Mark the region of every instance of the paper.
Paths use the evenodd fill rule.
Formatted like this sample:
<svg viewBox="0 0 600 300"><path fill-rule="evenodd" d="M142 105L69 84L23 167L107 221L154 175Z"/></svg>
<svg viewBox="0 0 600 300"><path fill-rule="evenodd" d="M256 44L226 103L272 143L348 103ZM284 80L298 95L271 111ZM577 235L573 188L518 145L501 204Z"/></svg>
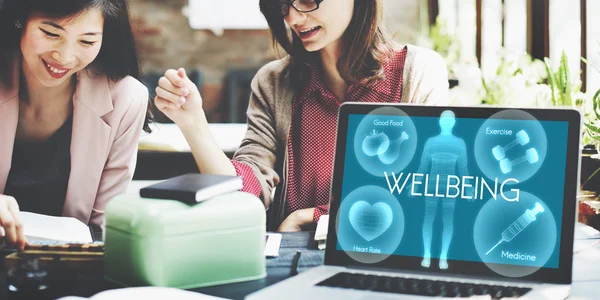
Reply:
<svg viewBox="0 0 600 300"><path fill-rule="evenodd" d="M125 288L103 291L89 298L77 297L72 296L60 298L57 300L80 300L84 299L97 300L130 299L166 299L189 300L213 300L226 299L188 291L173 288L159 287L134 287L132 288Z"/></svg>
<svg viewBox="0 0 600 300"><path fill-rule="evenodd" d="M57 217L28 212L20 212L20 216L22 221L25 235L30 243L58 242L71 243L89 243L93 242L90 230L88 226L77 219L70 217Z"/></svg>
<svg viewBox="0 0 600 300"><path fill-rule="evenodd" d="M317 246L319 250L325 250L326 248L326 240L318 240L318 244Z"/></svg>
<svg viewBox="0 0 600 300"><path fill-rule="evenodd" d="M191 152L190 147L179 127L175 124L157 123L151 125L153 132L150 134L143 134L140 138L138 146L139 150L161 151L174 152ZM236 151L244 138L247 128L246 123L210 123L209 127L220 149L228 154Z"/></svg>
<svg viewBox="0 0 600 300"><path fill-rule="evenodd" d="M275 257L279 256L279 250L282 238L282 234L278 233L266 233L266 242L264 252L265 257Z"/></svg>
<svg viewBox="0 0 600 300"><path fill-rule="evenodd" d="M190 148L183 134L176 124L169 124L153 123L152 128L153 132L150 134L142 134L139 141L138 148L140 150L165 151L172 152L191 152Z"/></svg>
<svg viewBox="0 0 600 300"><path fill-rule="evenodd" d="M314 238L316 241L326 240L329 223L329 215L322 215L319 219L316 230Z"/></svg>
<svg viewBox="0 0 600 300"><path fill-rule="evenodd" d="M578 222L575 226L575 240L588 239L600 239L600 231L599 231L592 227Z"/></svg>
<svg viewBox="0 0 600 300"><path fill-rule="evenodd" d="M590 249L594 247L600 243L600 239L581 239L579 240L575 240L574 244L573 251L574 254Z"/></svg>

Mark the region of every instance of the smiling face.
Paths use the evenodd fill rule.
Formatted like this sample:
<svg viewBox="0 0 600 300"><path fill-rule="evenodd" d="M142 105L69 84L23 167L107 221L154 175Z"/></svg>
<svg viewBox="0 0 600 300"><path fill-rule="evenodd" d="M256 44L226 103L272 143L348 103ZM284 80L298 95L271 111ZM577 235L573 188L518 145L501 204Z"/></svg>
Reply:
<svg viewBox="0 0 600 300"><path fill-rule="evenodd" d="M60 19L52 19L36 13L31 15L23 29L20 46L23 57L22 69L28 81L36 80L44 87L56 87L69 82L72 75L88 66L97 57L101 47L104 19L100 9L89 9L72 18Z"/></svg>
<svg viewBox="0 0 600 300"><path fill-rule="evenodd" d="M314 11L306 13L299 12L291 6L289 12L285 17L285 21L298 37L301 39L305 49L310 52L318 51L330 47L339 47L340 41L352 18L354 7L354 0L323 0L320 4L318 9ZM313 1L311 0L296 0L299 1Z"/></svg>

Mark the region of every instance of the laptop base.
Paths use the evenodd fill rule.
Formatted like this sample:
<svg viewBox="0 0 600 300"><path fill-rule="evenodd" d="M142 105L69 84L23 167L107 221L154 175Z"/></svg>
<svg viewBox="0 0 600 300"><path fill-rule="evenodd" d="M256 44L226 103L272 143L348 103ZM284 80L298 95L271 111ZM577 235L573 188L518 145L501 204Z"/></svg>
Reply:
<svg viewBox="0 0 600 300"><path fill-rule="evenodd" d="M345 272L391 277L406 278L410 280L420 279L434 281L442 281L472 285L478 285L511 287L517 289L531 289L525 295L528 300L546 299L557 300L567 298L570 290L570 285L538 284L516 284L512 282L495 281L453 277L449 278L440 276L419 275L397 272L383 272L359 270L334 266L321 266L303 272L296 276L252 294L244 298L249 300L272 299L284 299L288 300L303 299L342 299L346 300L379 299L430 299L436 296L422 296L406 293L381 292L369 290L361 290L353 288L346 288L319 286L319 283L340 273Z"/></svg>

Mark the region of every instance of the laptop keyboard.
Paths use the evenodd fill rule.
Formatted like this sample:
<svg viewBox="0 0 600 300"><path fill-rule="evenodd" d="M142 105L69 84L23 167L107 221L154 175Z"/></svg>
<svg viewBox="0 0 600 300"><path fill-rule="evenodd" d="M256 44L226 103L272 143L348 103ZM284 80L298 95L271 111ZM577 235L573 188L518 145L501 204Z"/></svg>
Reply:
<svg viewBox="0 0 600 300"><path fill-rule="evenodd" d="M478 295L489 295L494 299L500 299L504 297L519 297L525 294L531 290L530 288L525 288L505 286L467 283L408 278L381 276L343 272L335 275L317 284L320 286L355 289L360 290L369 290L379 292L416 295L425 296L458 297L468 297Z"/></svg>

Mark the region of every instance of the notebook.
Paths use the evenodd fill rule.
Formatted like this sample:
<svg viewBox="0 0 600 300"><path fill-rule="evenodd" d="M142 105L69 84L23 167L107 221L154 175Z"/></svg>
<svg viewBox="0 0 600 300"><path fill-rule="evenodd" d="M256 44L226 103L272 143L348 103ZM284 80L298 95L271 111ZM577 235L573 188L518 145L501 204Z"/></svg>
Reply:
<svg viewBox="0 0 600 300"><path fill-rule="evenodd" d="M206 200L218 195L239 190L243 187L241 177L233 176L206 174L186 174L157 183L144 188L140 189L140 196L146 198L150 198L176 200L186 203L191 204Z"/></svg>

